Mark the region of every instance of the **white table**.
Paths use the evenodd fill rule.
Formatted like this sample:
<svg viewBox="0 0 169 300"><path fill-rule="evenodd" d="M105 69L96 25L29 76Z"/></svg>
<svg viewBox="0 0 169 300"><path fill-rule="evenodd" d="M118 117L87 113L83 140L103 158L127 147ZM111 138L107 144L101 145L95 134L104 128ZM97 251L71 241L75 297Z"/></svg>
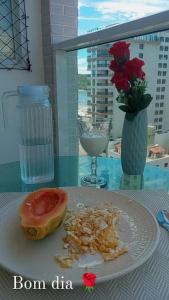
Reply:
<svg viewBox="0 0 169 300"><path fill-rule="evenodd" d="M84 291L83 287L75 287L74 290L53 290L50 286L45 290L27 290L23 289L21 290L13 290L13 280L12 275L5 270L0 268L0 300L49 300L56 299L60 300L64 299L75 300L81 299L108 300L169 300L169 233L161 228L161 234L158 246L152 257L143 265L134 271L118 279L99 284L96 285L93 292L89 294ZM120 191L119 193L132 197L147 206L154 214L161 209L169 209L169 195L164 191L150 191L138 190L136 191ZM7 193L3 194L0 194L0 208L1 208L17 198L22 193ZM0 230L5 230L5 228L0 228ZM4 243L1 240L0 243Z"/></svg>

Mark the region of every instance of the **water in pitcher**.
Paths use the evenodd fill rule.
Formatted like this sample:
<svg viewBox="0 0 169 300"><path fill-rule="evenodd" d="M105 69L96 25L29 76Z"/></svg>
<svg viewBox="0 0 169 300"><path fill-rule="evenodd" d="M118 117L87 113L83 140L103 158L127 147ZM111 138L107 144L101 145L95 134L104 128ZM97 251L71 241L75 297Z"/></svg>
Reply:
<svg viewBox="0 0 169 300"><path fill-rule="evenodd" d="M54 175L53 158L53 144L49 142L45 144L33 141L32 141L26 145L24 145L20 144L20 161L21 175L22 181L28 184L35 183L47 182L53 180Z"/></svg>

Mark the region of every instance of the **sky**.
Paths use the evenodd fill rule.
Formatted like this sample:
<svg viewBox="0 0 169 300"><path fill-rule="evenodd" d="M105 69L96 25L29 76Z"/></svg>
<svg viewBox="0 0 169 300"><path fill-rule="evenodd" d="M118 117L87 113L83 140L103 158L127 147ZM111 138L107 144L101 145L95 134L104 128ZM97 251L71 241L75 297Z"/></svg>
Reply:
<svg viewBox="0 0 169 300"><path fill-rule="evenodd" d="M151 15L165 10L169 10L169 0L109 0L78 0L79 9L78 18L78 34L81 35L88 33L90 30L98 28L104 28L109 25L124 23L132 20L141 18L145 16ZM79 73L87 73L86 65L85 51L79 51Z"/></svg>

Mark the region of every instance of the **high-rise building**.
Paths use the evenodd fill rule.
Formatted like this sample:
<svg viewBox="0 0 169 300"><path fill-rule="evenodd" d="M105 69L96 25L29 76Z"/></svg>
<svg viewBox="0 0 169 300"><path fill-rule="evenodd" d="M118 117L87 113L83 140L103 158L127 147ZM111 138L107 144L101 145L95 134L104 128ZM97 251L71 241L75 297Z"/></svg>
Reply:
<svg viewBox="0 0 169 300"><path fill-rule="evenodd" d="M169 130L169 31L156 33L129 39L131 58L137 57L145 61L144 70L146 74L147 86L147 92L152 95L153 99L148 108L148 122L156 127L156 132L163 132ZM96 121L101 118L112 118L112 137L117 138L121 136L124 114L118 107L118 104L116 100L117 95L117 91L110 81L113 73L109 68L110 61L112 60L112 56L109 56L108 51L112 44L106 44L98 46L92 47L87 50L87 56L88 68L91 72L90 77L90 85L88 91L88 111Z"/></svg>

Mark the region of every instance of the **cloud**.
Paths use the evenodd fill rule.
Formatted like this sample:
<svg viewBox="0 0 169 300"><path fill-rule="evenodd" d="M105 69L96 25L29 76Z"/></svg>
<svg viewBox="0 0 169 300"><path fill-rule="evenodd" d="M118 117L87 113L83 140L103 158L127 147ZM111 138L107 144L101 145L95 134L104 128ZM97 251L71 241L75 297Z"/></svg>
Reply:
<svg viewBox="0 0 169 300"><path fill-rule="evenodd" d="M136 19L149 15L153 14L169 9L169 1L167 0L144 0L140 1L134 0L128 0L126 4L126 0L103 1L99 1L79 0L79 8L85 7L92 8L100 15L101 15L102 20L109 20L111 21L115 19L117 15L121 14L121 19L125 18L129 20ZM79 17L83 18L83 15Z"/></svg>
<svg viewBox="0 0 169 300"><path fill-rule="evenodd" d="M78 73L81 74L88 74L91 72L87 70L87 58L78 58Z"/></svg>

